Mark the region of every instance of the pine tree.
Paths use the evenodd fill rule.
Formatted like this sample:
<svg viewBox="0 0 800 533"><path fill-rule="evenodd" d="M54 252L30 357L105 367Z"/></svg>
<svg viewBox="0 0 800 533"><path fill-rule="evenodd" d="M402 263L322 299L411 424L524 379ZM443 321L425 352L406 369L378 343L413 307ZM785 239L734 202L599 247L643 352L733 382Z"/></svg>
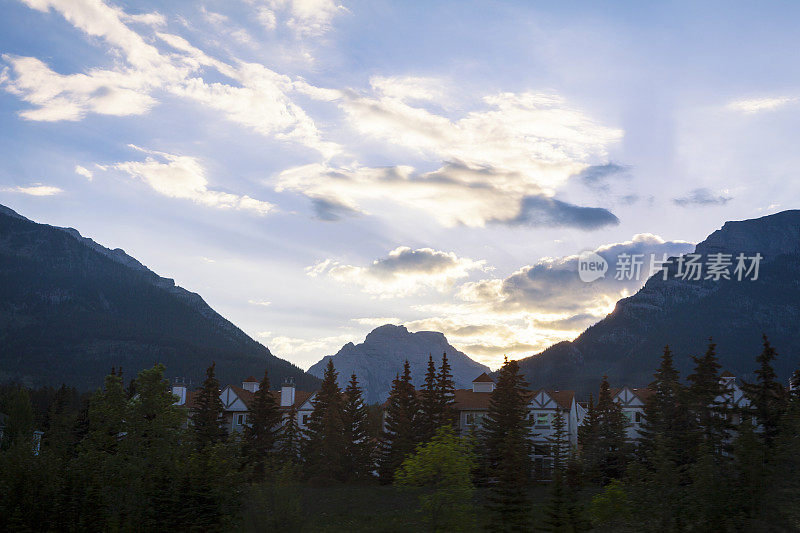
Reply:
<svg viewBox="0 0 800 533"><path fill-rule="evenodd" d="M581 449L581 461L583 468L584 474L588 480L595 482L599 482L601 477L600 466L602 454L600 447L600 423L599 412L594 402L593 395L590 395L584 422L578 429L578 438Z"/></svg>
<svg viewBox="0 0 800 533"><path fill-rule="evenodd" d="M777 354L765 335L763 335L763 352L755 359L760 366L756 371L757 381L753 384L746 383L742 386L751 401L755 417L762 430L762 436L767 446L771 447L778 434L780 422L788 406L787 395L784 388L777 380L777 376L772 366Z"/></svg>
<svg viewBox="0 0 800 533"><path fill-rule="evenodd" d="M278 450L280 458L286 463L298 464L301 459L302 434L298 422L298 414L296 406L292 404L289 408L284 419L284 422L278 437Z"/></svg>
<svg viewBox="0 0 800 533"><path fill-rule="evenodd" d="M274 395L270 392L270 383L267 370L264 374L258 389L254 394L248 417L249 425L245 427L243 437L243 459L252 471L255 479L262 480L270 463L270 459L274 454L280 430L282 414Z"/></svg>
<svg viewBox="0 0 800 533"><path fill-rule="evenodd" d="M345 401L343 413L345 444L345 471L350 480L361 480L369 478L373 469L372 457L373 444L368 431L368 411L364 403L361 387L359 385L356 374L352 374L351 379L345 391Z"/></svg>
<svg viewBox="0 0 800 533"><path fill-rule="evenodd" d="M569 454L570 445L566 431L566 422L561 409L557 408L554 416L552 425L553 433L545 439L548 443L552 460L552 466L553 472L562 472L566 465Z"/></svg>
<svg viewBox="0 0 800 533"><path fill-rule="evenodd" d="M530 457L530 424L527 405L528 397L527 384L519 371L518 362L506 360L499 373L497 386L491 394L489 410L484 420L482 434L484 457L489 477L496 479L489 496L487 508L489 512L491 529L498 531L524 531L530 527L530 508L526 485L531 472Z"/></svg>
<svg viewBox="0 0 800 533"><path fill-rule="evenodd" d="M674 368L673 356L669 346L665 346L659 367L650 386L655 393L644 402L644 419L639 429L639 437L637 452L641 460L649 467L653 467L657 439L661 439L671 461L676 465L687 465L690 459L687 449L686 435L689 426L688 413L686 406L686 392L679 380L679 372Z"/></svg>
<svg viewBox="0 0 800 533"><path fill-rule="evenodd" d="M550 497L545 512L545 518L543 522L543 531L563 533L569 531L573 531L570 527L569 504L564 484L563 475L562 470L555 470L550 488Z"/></svg>
<svg viewBox="0 0 800 533"><path fill-rule="evenodd" d="M312 401L313 410L310 416L304 442L304 453L306 472L308 477L313 480L325 483L340 482L345 480L347 476L344 465L346 444L344 430L342 393L337 383L338 374L335 370L332 359L328 359L321 386Z"/></svg>
<svg viewBox="0 0 800 533"><path fill-rule="evenodd" d="M689 451L695 458L699 456L699 448L702 443L707 442L709 452L722 456L726 450L726 443L729 431L728 415L725 403L718 399L726 394L726 389L720 378L720 367L715 350L716 345L709 338L709 345L705 354L701 357L692 356L696 366L693 374L686 377L690 383L687 393L687 404L690 420L689 437L690 441L688 445Z"/></svg>
<svg viewBox="0 0 800 533"><path fill-rule="evenodd" d="M624 472L627 459L628 446L626 440L626 430L628 423L620 405L614 401L611 394L607 376L603 376L597 405L599 426L598 437L600 457L600 467L604 484L614 479L620 479Z"/></svg>
<svg viewBox="0 0 800 533"><path fill-rule="evenodd" d="M437 428L441 425L442 415L442 402L437 371L432 357L430 354L423 386L421 386L418 419L418 435L421 442L426 442L430 440Z"/></svg>
<svg viewBox="0 0 800 533"><path fill-rule="evenodd" d="M379 476L382 483L390 483L393 479L395 471L399 468L406 456L413 452L418 441L416 433L416 424L415 420L418 410L418 403L415 390L412 383L409 364L406 360L402 376L398 376L393 381L385 412L385 428L382 433L380 450Z"/></svg>
<svg viewBox="0 0 800 533"><path fill-rule="evenodd" d="M447 424L455 426L457 413L454 409L455 397L455 387L454 382L446 352L444 351L441 364L437 378L440 424Z"/></svg>
<svg viewBox="0 0 800 533"><path fill-rule="evenodd" d="M745 413L739 426L733 449L733 458L736 475L734 487L735 494L733 508L739 512L745 522L751 522L764 514L764 505L767 495L766 478L766 450L764 444L755 432L755 423L748 413Z"/></svg>
<svg viewBox="0 0 800 533"><path fill-rule="evenodd" d="M211 366L207 369L205 379L196 400L196 407L192 419L192 424L196 445L199 450L216 444L225 440L227 435L226 431L222 424L222 420L224 407L220 397L219 383L215 375L215 364L213 361Z"/></svg>

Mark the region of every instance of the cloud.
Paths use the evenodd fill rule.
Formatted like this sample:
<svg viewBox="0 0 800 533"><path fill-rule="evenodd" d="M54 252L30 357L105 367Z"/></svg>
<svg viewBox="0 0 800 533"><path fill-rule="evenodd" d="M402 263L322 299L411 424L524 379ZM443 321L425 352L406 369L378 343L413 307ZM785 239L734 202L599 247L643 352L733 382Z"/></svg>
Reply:
<svg viewBox="0 0 800 533"><path fill-rule="evenodd" d="M28 186L20 186L2 189L3 192L7 192L23 194L31 196L51 196L59 194L65 191L58 187L40 184L39 182Z"/></svg>
<svg viewBox="0 0 800 533"><path fill-rule="evenodd" d="M611 162L605 164L588 166L576 175L575 177L586 185L597 189L607 190L607 179L614 176L624 175L631 170L630 166L620 164Z"/></svg>
<svg viewBox="0 0 800 533"><path fill-rule="evenodd" d="M764 111L772 111L778 108L797 101L798 97L789 97L784 96L780 97L771 97L749 98L734 100L727 104L728 109L748 113L756 113Z"/></svg>
<svg viewBox="0 0 800 533"><path fill-rule="evenodd" d="M318 217L327 220L335 220L344 215L369 214L372 208L386 202L425 212L445 226L462 224L473 227L480 227L490 223L537 226L563 226L591 229L618 223L617 218L606 209L577 206L552 198L536 184L518 172L504 171L489 167L472 168L461 162L451 162L432 172L421 173L409 166L381 167L333 167L322 164L314 164L291 168L280 173L275 180L276 191L292 191L301 193L311 199Z"/></svg>
<svg viewBox="0 0 800 533"><path fill-rule="evenodd" d="M269 343L270 351L281 356L288 356L299 353L315 352L318 354L317 359L319 359L323 356L338 351L344 344L353 340L353 335L349 334L341 334L343 335L325 337L313 339L296 338L285 336L277 336L272 338Z"/></svg>
<svg viewBox="0 0 800 533"><path fill-rule="evenodd" d="M541 195L523 198L519 215L509 220L498 220L511 225L524 225L542 227L552 227L559 226L574 227L589 230L596 229L606 226L619 224L618 218L612 213L606 209L593 207L584 207L571 204Z"/></svg>
<svg viewBox="0 0 800 533"><path fill-rule="evenodd" d="M275 208L272 204L245 196L209 189L205 171L198 159L188 156L175 155L141 148L131 145L132 148L148 155L144 161L131 161L116 163L112 167L144 181L155 191L167 197L189 199L199 204L215 208L245 210L264 216Z"/></svg>
<svg viewBox="0 0 800 533"><path fill-rule="evenodd" d="M270 306L272 302L264 300L257 300L249 299L248 302L251 305L266 307Z"/></svg>
<svg viewBox="0 0 800 533"><path fill-rule="evenodd" d="M90 181L93 179L93 175L94 175L92 171L82 166L78 165L76 165L74 171L77 174L86 178Z"/></svg>
<svg viewBox="0 0 800 533"><path fill-rule="evenodd" d="M268 30L274 30L277 26L279 21L294 32L299 37L320 36L329 30L333 19L337 14L347 11L345 7L331 0L247 0L254 7L259 23Z"/></svg>
<svg viewBox="0 0 800 533"><path fill-rule="evenodd" d="M156 91L165 91L219 111L229 120L268 137L303 144L321 152L327 158L339 152L338 145L323 140L314 122L291 97L297 81L277 73L259 64L235 60L230 64L210 57L180 36L157 32L148 40L125 23L144 24L148 31L164 22L160 14L131 15L116 7L97 0L24 0L29 7L44 12L54 10L62 14L67 21L90 36L104 40L115 59L113 69L90 68L81 73L61 74L54 71L41 60L33 57L1 56L8 67L0 71L0 83L7 91L34 106L19 113L22 118L39 121L78 121L92 113L119 116L147 114L157 103ZM202 76L204 69L214 69L228 80L209 82ZM298 12L313 18L314 6L299 1ZM230 34L244 43L251 38L241 30ZM206 11L206 16L218 24L222 15ZM156 47L157 42L167 44L172 50L163 52Z"/></svg>
<svg viewBox="0 0 800 533"><path fill-rule="evenodd" d="M364 318L354 318L350 320L364 326L376 327L387 324L398 324L402 321L396 317L368 317Z"/></svg>
<svg viewBox="0 0 800 533"><path fill-rule="evenodd" d="M412 310L428 317L403 323L409 328L442 331L456 347L488 364L496 364L497 356L506 354L510 357L526 356L561 341L575 338L579 333L611 311L618 300L637 291L662 259L691 251L694 245L681 241L667 241L657 235L638 234L628 241L603 245L592 250L607 261L610 266L607 276L591 283L582 282L578 274L578 254L554 258L546 257L521 268L505 277L466 281L457 286L453 302L415 305ZM617 260L623 254L640 256L643 264L638 279L615 279ZM651 253L657 263L651 266Z"/></svg>
<svg viewBox="0 0 800 533"><path fill-rule="evenodd" d="M340 282L357 286L365 292L383 297L405 296L431 289L443 292L451 288L457 280L468 277L471 271L486 271L485 262L459 257L454 253L440 251L429 248L414 249L402 246L394 249L385 257L376 260L366 267L347 265L327 259L305 269L308 275L314 277L324 274Z"/></svg>
<svg viewBox="0 0 800 533"><path fill-rule="evenodd" d="M706 188L698 188L691 191L684 196L675 198L673 199L673 203L682 207L702 206L717 205L724 205L734 198L723 194L717 194Z"/></svg>

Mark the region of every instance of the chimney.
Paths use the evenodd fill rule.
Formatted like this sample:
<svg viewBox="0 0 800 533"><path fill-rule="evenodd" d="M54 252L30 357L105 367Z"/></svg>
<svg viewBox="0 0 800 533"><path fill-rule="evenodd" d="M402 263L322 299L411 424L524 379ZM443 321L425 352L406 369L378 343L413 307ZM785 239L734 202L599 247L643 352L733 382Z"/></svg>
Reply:
<svg viewBox="0 0 800 533"><path fill-rule="evenodd" d="M293 378L289 377L284 382L281 389L281 407L288 407L294 405L295 401L295 387Z"/></svg>
<svg viewBox="0 0 800 533"><path fill-rule="evenodd" d="M253 376L249 376L242 384L242 388L253 393L258 392L260 384Z"/></svg>
<svg viewBox="0 0 800 533"><path fill-rule="evenodd" d="M174 405L183 405L186 403L187 387L183 381L176 378L172 386L172 394L178 397L178 398Z"/></svg>

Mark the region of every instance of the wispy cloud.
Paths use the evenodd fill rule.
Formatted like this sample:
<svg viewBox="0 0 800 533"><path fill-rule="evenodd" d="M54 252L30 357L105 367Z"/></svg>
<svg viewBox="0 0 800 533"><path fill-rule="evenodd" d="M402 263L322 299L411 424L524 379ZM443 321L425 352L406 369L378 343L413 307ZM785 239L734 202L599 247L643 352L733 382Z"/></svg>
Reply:
<svg viewBox="0 0 800 533"><path fill-rule="evenodd" d="M680 197L673 198L673 203L679 206L684 207L720 205L726 204L734 198L728 195L727 191L720 193L715 193L711 190L707 188L697 188Z"/></svg>
<svg viewBox="0 0 800 533"><path fill-rule="evenodd" d="M90 170L80 165L76 165L74 171L77 174L84 177L90 181L93 179L94 173Z"/></svg>
<svg viewBox="0 0 800 533"><path fill-rule="evenodd" d="M60 188L55 186L45 185L39 183L26 186L19 186L7 188L3 188L2 191L7 192L23 194L31 196L51 196L63 193L64 191Z"/></svg>
<svg viewBox="0 0 800 533"><path fill-rule="evenodd" d="M797 97L780 96L778 97L768 97L748 98L733 100L727 104L728 109L748 113L756 113L764 111L771 111L797 101Z"/></svg>
<svg viewBox="0 0 800 533"><path fill-rule="evenodd" d="M140 179L146 183L155 191L167 197L188 199L205 206L224 209L234 209L250 211L260 215L265 215L274 209L274 205L268 202L213 189L209 189L205 169L197 158L183 155L176 155L140 148L131 144L130 147L147 155L144 161L131 161L116 163L112 168L126 173L132 177Z"/></svg>

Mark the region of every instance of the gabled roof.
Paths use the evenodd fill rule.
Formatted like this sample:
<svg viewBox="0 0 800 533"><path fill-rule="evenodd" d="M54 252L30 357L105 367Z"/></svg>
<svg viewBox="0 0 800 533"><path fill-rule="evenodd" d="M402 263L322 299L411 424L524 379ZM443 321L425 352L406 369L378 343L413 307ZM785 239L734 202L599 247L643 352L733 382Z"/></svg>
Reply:
<svg viewBox="0 0 800 533"><path fill-rule="evenodd" d="M637 396L640 401L644 402L656 392L652 389L646 388L638 388L622 387L620 388L610 388L609 391L612 398L616 397L619 394L626 388L632 392Z"/></svg>
<svg viewBox="0 0 800 533"><path fill-rule="evenodd" d="M245 405L249 409L254 396L254 393L237 386L231 385L230 388L234 391L236 395ZM192 409L197 409L197 398L200 392L200 388L195 390L187 390L185 403L177 407ZM299 407L314 393L306 391L296 391L294 406ZM278 405L280 405L281 397L281 391L270 390L270 394L274 397ZM287 406L280 409L287 409L291 406Z"/></svg>
<svg viewBox="0 0 800 533"><path fill-rule="evenodd" d="M481 392L477 392L477 393L470 389L455 389L454 408L457 410L488 410L489 408L491 395L489 393Z"/></svg>
<svg viewBox="0 0 800 533"><path fill-rule="evenodd" d="M259 383L259 382L256 378L251 375L246 379L245 378L244 383L248 383L252 382Z"/></svg>
<svg viewBox="0 0 800 533"><path fill-rule="evenodd" d="M488 375L484 372L479 376L473 380L473 383L478 382L489 382L494 383L495 381Z"/></svg>
<svg viewBox="0 0 800 533"><path fill-rule="evenodd" d="M575 396L575 392L570 390L557 391L557 390L540 389L532 393L531 397L534 398L542 391L546 394L563 409L567 411L571 409L572 403Z"/></svg>
<svg viewBox="0 0 800 533"><path fill-rule="evenodd" d="M720 377L725 378L731 377L735 378L735 375L731 372L727 370L720 375Z"/></svg>

